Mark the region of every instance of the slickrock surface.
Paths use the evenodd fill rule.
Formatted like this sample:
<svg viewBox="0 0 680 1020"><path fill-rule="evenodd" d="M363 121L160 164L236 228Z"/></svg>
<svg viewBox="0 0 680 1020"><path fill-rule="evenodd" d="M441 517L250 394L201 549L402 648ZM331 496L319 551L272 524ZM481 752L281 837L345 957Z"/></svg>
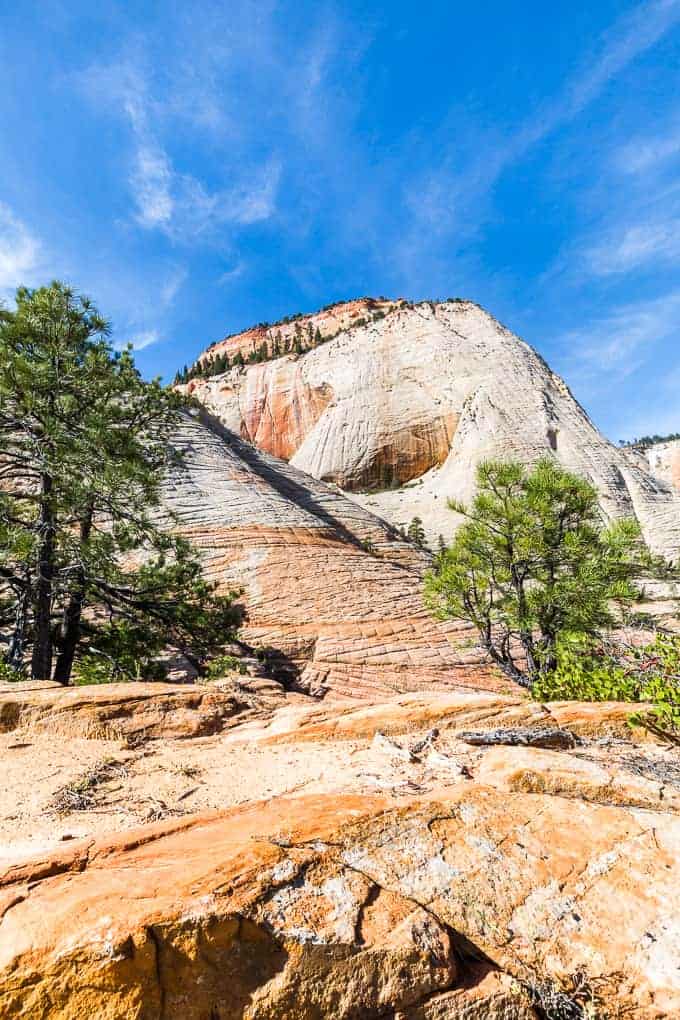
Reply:
<svg viewBox="0 0 680 1020"><path fill-rule="evenodd" d="M204 685L178 685L140 682L108 684L95 686L64 688L57 684L10 684L0 687L0 732L10 732L19 729L45 729L54 734L76 737L124 738L133 742L141 738L188 738L216 733L249 717L283 705L285 698L283 688L272 681L252 680L240 676L227 689Z"/></svg>
<svg viewBox="0 0 680 1020"><path fill-rule="evenodd" d="M479 1008L486 998L503 1018L536 1017L531 1007L554 1002L575 1016L574 1005L593 1005L595 1017L671 1018L680 1010L677 913L680 820L670 814L578 802L557 796L508 792L472 782L422 798L311 796L249 806L222 814L156 825L107 840L79 844L8 870L3 881L0 961L5 973L0 999L3 1017L200 1018L343 1018L393 1015L456 1018L494 1015Z"/></svg>
<svg viewBox="0 0 680 1020"><path fill-rule="evenodd" d="M647 789L648 803L656 808L661 798L670 804L671 794L662 781L669 772L668 756L626 725L630 706L616 704L568 707L559 702L544 706L516 697L471 692L400 695L372 705L358 703L317 705L300 695L286 695L284 707L272 712L269 703L226 719L223 728L202 737L193 718L189 727L184 703L151 685L132 694L127 704L148 702L139 725L132 732L110 717L101 725L102 702L96 689L82 689L78 698L44 704L38 721L28 711L0 735L4 782L0 786L0 859L47 849L68 838L80 838L133 827L153 818L179 816L307 790L399 791L428 790L445 781L459 782L461 766L473 767L489 751L471 746L460 736L467 731L485 732L511 727L541 731L547 726L560 726L586 742L574 753L594 757L593 774L580 784L583 790L602 785L602 770L627 752L651 763L646 771L633 773L659 782ZM395 748L394 741L406 736L409 747L435 729L439 732L419 757ZM162 726L158 706L151 714L149 706L163 700ZM108 705L123 704L122 697L113 692ZM89 693L94 704L89 715L83 709ZM455 747L454 761L440 755Z"/></svg>
<svg viewBox="0 0 680 1020"><path fill-rule="evenodd" d="M285 678L296 676L296 688L321 696L361 698L422 689L463 686L508 692L512 686L485 662L470 629L434 622L424 608L419 590L428 557L398 535L394 529L333 488L283 462L260 452L225 430L188 418L174 441L184 455L184 465L171 476L165 496L182 532L202 551L206 573L225 590L243 587L248 616L243 639L272 651L272 660Z"/></svg>
<svg viewBox="0 0 680 1020"><path fill-rule="evenodd" d="M366 316L366 307L337 306L333 313L343 329L333 339L298 357L292 354L205 380L192 380L187 387L226 426L265 450L290 459L296 467L355 492L362 503L396 525L407 525L416 514L423 519L430 539L449 534L456 523L446 508L447 496L468 500L473 494L476 464L485 457L532 459L551 452L567 467L592 480L600 492L604 510L611 517L637 515L649 544L662 553L675 556L680 548L680 494L650 472L649 466L615 447L601 435L565 385L536 352L472 302L424 303L412 306L396 302L383 318L363 325L345 325ZM253 347L249 333L218 345L230 352ZM301 319L302 334L322 320L317 314ZM270 338L277 334L277 325L267 331Z"/></svg>
<svg viewBox="0 0 680 1020"><path fill-rule="evenodd" d="M617 735L622 705L568 706L571 729L582 733L578 747L560 752L524 747L470 747L458 738L463 729L567 722L563 705L531 705L520 698L464 693L396 696L381 704L286 708L222 733L180 741L160 737L135 748L97 737L67 741L47 728L0 734L5 769L0 820L0 1015L9 1018L136 1020L312 1020L389 1017L395 1020L538 1020L550 1018L669 1020L679 1012L680 764L676 753L651 741L635 746ZM88 757L101 785L73 781ZM159 821L137 828L145 794ZM73 774L66 789L91 798L73 802L64 793L70 767Z"/></svg>

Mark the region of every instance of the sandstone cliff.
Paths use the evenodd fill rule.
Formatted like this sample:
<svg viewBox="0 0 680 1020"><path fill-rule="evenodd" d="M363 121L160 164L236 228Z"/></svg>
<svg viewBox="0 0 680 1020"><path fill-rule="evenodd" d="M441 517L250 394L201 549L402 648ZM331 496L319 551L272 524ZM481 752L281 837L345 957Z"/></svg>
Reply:
<svg viewBox="0 0 680 1020"><path fill-rule="evenodd" d="M262 453L218 425L187 418L174 440L185 461L168 480L165 497L180 529L201 551L207 576L227 590L243 588L248 617L243 638L268 651L274 668L298 689L318 695L368 698L383 693L462 685L508 691L509 685L484 659L472 633L461 625L435 623L424 608L420 592L422 575L429 559L385 523L333 488L283 462Z"/></svg>
<svg viewBox="0 0 680 1020"><path fill-rule="evenodd" d="M673 440L652 445L644 452L649 465L650 470L654 476L668 483L676 490L680 490L680 440Z"/></svg>
<svg viewBox="0 0 680 1020"><path fill-rule="evenodd" d="M680 548L680 497L664 480L653 476L646 465L631 459L604 438L564 384L536 352L474 303L460 301L381 304L374 312L365 301L335 307L330 325L326 313L303 318L296 324L303 337L316 333L332 338L301 355L289 354L205 380L193 379L187 387L223 424L262 449L282 457L317 478L336 483L393 524L404 525L416 514L422 518L431 539L450 532L454 522L445 507L448 495L467 500L473 494L476 463L485 457L515 457L529 461L547 453L596 484L607 516L637 515L649 543L658 551L674 556ZM255 342L249 333L223 341L217 348L229 352L249 349ZM278 326L261 330L256 339L277 337Z"/></svg>

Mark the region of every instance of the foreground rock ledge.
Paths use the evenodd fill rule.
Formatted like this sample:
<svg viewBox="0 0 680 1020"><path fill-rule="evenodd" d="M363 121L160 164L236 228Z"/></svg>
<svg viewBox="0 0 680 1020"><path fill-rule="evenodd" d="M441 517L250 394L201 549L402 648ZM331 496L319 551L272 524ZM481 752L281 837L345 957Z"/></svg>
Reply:
<svg viewBox="0 0 680 1020"><path fill-rule="evenodd" d="M556 796L508 792L474 782L406 802L388 797L322 796L280 799L222 813L149 826L108 840L82 844L7 870L0 884L0 1015L6 1018L99 1018L103 1020L201 1020L390 1017L410 1020L552 1017L541 1005L592 1002L595 1017L655 1020L680 1016L678 893L680 886L680 819L659 812L584 803Z"/></svg>

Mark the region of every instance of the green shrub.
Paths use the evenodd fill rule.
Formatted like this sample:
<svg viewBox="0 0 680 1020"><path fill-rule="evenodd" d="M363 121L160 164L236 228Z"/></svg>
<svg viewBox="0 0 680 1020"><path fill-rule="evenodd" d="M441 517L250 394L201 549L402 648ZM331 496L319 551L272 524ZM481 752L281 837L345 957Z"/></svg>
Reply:
<svg viewBox="0 0 680 1020"><path fill-rule="evenodd" d="M663 737L675 741L680 739L680 635L657 632L652 642L637 647L613 646L610 651L562 641L558 647L556 669L540 677L533 686L532 696L540 700L622 701L651 703L652 709L633 713L629 720L631 725L644 727Z"/></svg>
<svg viewBox="0 0 680 1020"><path fill-rule="evenodd" d="M155 659L136 657L126 649L121 649L120 655L115 657L93 651L89 651L79 657L74 666L73 683L78 686L137 681L164 681L167 676L167 668L164 663Z"/></svg>
<svg viewBox="0 0 680 1020"><path fill-rule="evenodd" d="M557 667L549 673L541 675L533 685L532 696L540 701L567 700L594 701L639 701L636 683L612 657L583 647L560 645L557 650Z"/></svg>
<svg viewBox="0 0 680 1020"><path fill-rule="evenodd" d="M18 682L26 679L26 676L23 671L16 669L7 663L0 660L0 682Z"/></svg>
<svg viewBox="0 0 680 1020"><path fill-rule="evenodd" d="M246 664L236 656L225 654L214 658L209 663L206 671L205 678L212 681L221 679L224 675L230 672L236 672L242 675L247 675L248 669Z"/></svg>
<svg viewBox="0 0 680 1020"><path fill-rule="evenodd" d="M654 707L649 713L634 713L630 719L631 724L647 728L660 735L676 739L680 737L680 637L676 635L657 633L653 643L638 651L640 661L649 671L644 683L641 700L653 703Z"/></svg>

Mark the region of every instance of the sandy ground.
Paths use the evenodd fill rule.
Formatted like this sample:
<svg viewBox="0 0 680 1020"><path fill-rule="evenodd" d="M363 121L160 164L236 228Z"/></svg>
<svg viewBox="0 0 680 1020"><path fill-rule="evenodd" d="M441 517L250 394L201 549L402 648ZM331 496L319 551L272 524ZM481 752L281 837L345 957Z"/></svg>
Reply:
<svg viewBox="0 0 680 1020"><path fill-rule="evenodd" d="M249 735L228 734L184 741L151 741L140 749L127 750L121 742L64 738L50 734L14 732L0 735L0 753L4 773L0 799L0 865L49 849L61 842L134 827L147 821L236 805L248 801L267 799L311 788L316 792L347 789L373 791L379 788L407 794L426 787L438 771L415 765L367 741L352 741L274 745L261 745ZM451 781L461 780L457 768ZM419 734L408 734L411 745Z"/></svg>
<svg viewBox="0 0 680 1020"><path fill-rule="evenodd" d="M484 777L491 750L464 744L451 733L442 733L415 762L408 752L427 736L428 730L413 731L391 739L378 734L369 739L308 741L295 739L298 710L284 709L268 721L250 723L216 736L183 740L153 740L133 750L118 741L63 737L49 732L15 730L0 735L0 756L4 772L0 798L0 866L50 850L63 842L133 828L147 822L303 792L349 791L410 796ZM626 782L654 781L660 768L665 783L680 796L680 760L675 749L647 747L644 752L623 741L596 741L545 762L545 752L518 751L545 771L599 764L623 768ZM271 743L272 731L287 734L285 742Z"/></svg>

